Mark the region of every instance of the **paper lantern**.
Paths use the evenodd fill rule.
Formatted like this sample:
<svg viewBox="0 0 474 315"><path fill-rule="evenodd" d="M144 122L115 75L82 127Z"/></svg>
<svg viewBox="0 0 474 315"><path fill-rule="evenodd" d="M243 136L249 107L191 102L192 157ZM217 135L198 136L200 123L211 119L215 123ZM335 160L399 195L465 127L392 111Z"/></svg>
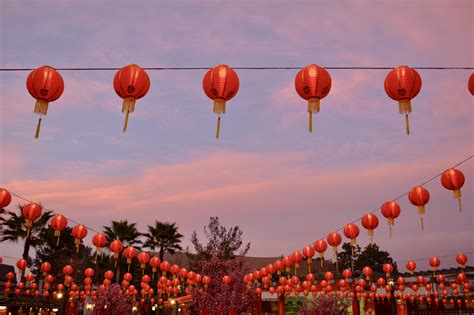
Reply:
<svg viewBox="0 0 474 315"><path fill-rule="evenodd" d="M341 243L342 242L342 238L340 234L336 232L332 232L328 234L326 240L327 238L327 242L332 248L334 253L337 253L338 247Z"/></svg>
<svg viewBox="0 0 474 315"><path fill-rule="evenodd" d="M109 247L112 252L114 253L115 265L116 266L118 260L121 252L122 252L124 246L123 246L122 242L118 240L115 240L111 242Z"/></svg>
<svg viewBox="0 0 474 315"><path fill-rule="evenodd" d="M162 270L162 273L165 277L166 275L166 274L170 269L171 266L169 262L167 261L163 261L160 265L160 269Z"/></svg>
<svg viewBox="0 0 474 315"><path fill-rule="evenodd" d="M298 267L299 269L299 264L302 260L303 258L302 254L298 251L296 251L291 255L291 259L295 266L295 275L297 272Z"/></svg>
<svg viewBox="0 0 474 315"><path fill-rule="evenodd" d="M309 272L311 272L312 257L313 257L315 253L315 249L312 246L308 245L303 248L303 254L306 258L308 266ZM272 267L273 270L273 265L271 265Z"/></svg>
<svg viewBox="0 0 474 315"><path fill-rule="evenodd" d="M358 227L357 225L353 223L350 223L346 225L343 230L345 236L350 239L352 245L354 246L356 243L356 239L358 236L360 232Z"/></svg>
<svg viewBox="0 0 474 315"><path fill-rule="evenodd" d="M146 72L139 66L135 64L130 64L118 70L114 78L113 84L116 92L123 100L122 107L122 112L126 113L123 132L127 130L129 114L134 112L136 100L140 99L146 95L150 88L150 80Z"/></svg>
<svg viewBox="0 0 474 315"><path fill-rule="evenodd" d="M362 272L366 278L367 280L368 281L369 281L373 273L373 270L369 267L367 266L363 268Z"/></svg>
<svg viewBox="0 0 474 315"><path fill-rule="evenodd" d="M19 259L16 264L17 268L21 271L24 271L26 269L27 265L28 265L26 260L24 259Z"/></svg>
<svg viewBox="0 0 474 315"><path fill-rule="evenodd" d="M385 91L388 96L399 103L399 110L400 114L405 114L406 122L406 132L409 136L410 132L408 115L412 110L411 103L411 99L417 96L421 89L422 83L421 77L416 70L407 66L400 66L390 71L385 80Z"/></svg>
<svg viewBox="0 0 474 315"><path fill-rule="evenodd" d="M472 96L473 94L474 96L474 73L472 73L469 78L468 81L468 89Z"/></svg>
<svg viewBox="0 0 474 315"><path fill-rule="evenodd" d="M73 271L73 267L70 265L65 265L62 270L65 276L66 275L71 275Z"/></svg>
<svg viewBox="0 0 474 315"><path fill-rule="evenodd" d="M43 262L40 267L40 271L42 272L43 276L46 276L47 274L51 269L51 264L48 262Z"/></svg>
<svg viewBox="0 0 474 315"><path fill-rule="evenodd" d="M92 278L94 275L94 270L91 268L86 268L84 271L84 275L87 277Z"/></svg>
<svg viewBox="0 0 474 315"><path fill-rule="evenodd" d="M377 227L379 223L378 219L376 215L372 213L366 213L361 220L361 223L364 228L368 230L368 236L371 237L371 244L372 242L372 237L374 234L373 232Z"/></svg>
<svg viewBox="0 0 474 315"><path fill-rule="evenodd" d="M462 269L464 269L466 264L467 264L468 258L464 253L458 253L456 257L456 262L460 265Z"/></svg>
<svg viewBox="0 0 474 315"><path fill-rule="evenodd" d="M10 192L7 190L3 188L0 188L0 208L4 208L8 206L11 202L12 198Z"/></svg>
<svg viewBox="0 0 474 315"><path fill-rule="evenodd" d="M425 205L429 202L430 198L430 194L429 194L428 190L420 186L417 186L412 188L408 195L409 202L418 207L418 214L420 214L422 231L424 229L424 225L423 216L422 216L425 212Z"/></svg>
<svg viewBox="0 0 474 315"><path fill-rule="evenodd" d="M150 259L149 263L152 268L152 277L154 280L154 275L157 270L159 267L161 263L160 259L158 257L154 256Z"/></svg>
<svg viewBox="0 0 474 315"><path fill-rule="evenodd" d="M142 275L144 272L144 268L145 270L146 265L150 260L150 256L149 254L145 252L141 252L138 256L138 261L140 262L142 271Z"/></svg>
<svg viewBox="0 0 474 315"><path fill-rule="evenodd" d="M111 270L107 270L104 274L104 278L109 280L113 279L114 275L114 274Z"/></svg>
<svg viewBox="0 0 474 315"><path fill-rule="evenodd" d="M53 68L49 66L43 66L34 70L30 73L26 81L27 88L32 97L36 99L36 104L33 112L40 115L36 130L35 137L38 139L41 125L42 115L47 115L48 106L50 102L57 100L62 94L64 90L64 81L60 74Z"/></svg>
<svg viewBox="0 0 474 315"><path fill-rule="evenodd" d="M38 219L41 215L42 213L42 209L41 205L34 203L30 203L22 207L22 214L25 219L25 226L27 229L27 234L29 234L31 228L34 221Z"/></svg>
<svg viewBox="0 0 474 315"><path fill-rule="evenodd" d="M392 264L388 263L387 263L383 265L383 270L385 273L387 278L389 278L392 272L393 272L393 268Z"/></svg>
<svg viewBox="0 0 474 315"><path fill-rule="evenodd" d="M331 89L332 81L330 76L326 69L314 64L310 64L299 71L295 78L295 88L299 96L308 101L308 105L309 121L308 126L309 132L312 132L312 116L320 111L320 100L327 96Z"/></svg>
<svg viewBox="0 0 474 315"><path fill-rule="evenodd" d="M440 263L441 263L439 258L435 256L434 256L430 258L429 261L430 266L433 268L433 271L436 271L440 265Z"/></svg>
<svg viewBox="0 0 474 315"><path fill-rule="evenodd" d="M99 232L94 235L92 239L92 242L96 249L95 256L95 262L97 262L98 253L101 248L105 246L107 242L107 238L105 234Z"/></svg>
<svg viewBox="0 0 474 315"><path fill-rule="evenodd" d="M406 269L411 273L409 274L413 275L415 270L417 266L415 262L413 261L408 261L405 266L406 266Z"/></svg>
<svg viewBox="0 0 474 315"><path fill-rule="evenodd" d="M60 234L63 229L67 226L68 222L67 218L59 213L51 218L50 225L54 230L54 236L58 238L57 239L56 246L58 246L60 238Z"/></svg>
<svg viewBox="0 0 474 315"><path fill-rule="evenodd" d="M225 114L226 110L226 102L233 98L237 93L239 89L239 79L235 71L227 65L220 64L209 70L205 75L202 83L204 92L210 99L214 101L213 110L214 113L218 114L216 137L219 139L221 114Z"/></svg>
<svg viewBox="0 0 474 315"><path fill-rule="evenodd" d="M392 225L394 225L394 220L400 215L401 211L400 207L396 201L389 200L384 203L381 208L381 211L384 217L387 218L388 226L389 224L390 238L392 235Z"/></svg>
<svg viewBox="0 0 474 315"><path fill-rule="evenodd" d="M441 176L441 183L443 187L449 190L452 190L454 199L458 199L459 206L459 210L461 213L462 209L461 200L461 189L465 182L465 178L463 173L461 171L452 168L445 171Z"/></svg>
<svg viewBox="0 0 474 315"><path fill-rule="evenodd" d="M72 228L72 234L75 239L75 243L77 248L77 252L79 252L79 246L83 238L84 239L87 235L88 231L86 227L84 225L80 224L77 225Z"/></svg>
<svg viewBox="0 0 474 315"><path fill-rule="evenodd" d="M228 285L232 282L232 278L230 276L227 275L223 276L222 281L222 282L224 285Z"/></svg>
<svg viewBox="0 0 474 315"><path fill-rule="evenodd" d="M342 274L343 276L346 280L350 278L352 278L352 271L350 269L346 269L344 270L343 270Z"/></svg>
<svg viewBox="0 0 474 315"><path fill-rule="evenodd" d="M319 255L321 267L322 268L324 264L324 253L327 249L327 243L322 239L315 241L314 246L315 250L319 253Z"/></svg>
<svg viewBox="0 0 474 315"><path fill-rule="evenodd" d="M128 267L128 272L130 269L130 265L133 259L136 255L137 253L135 248L131 246L128 246L123 252L123 254L127 261Z"/></svg>
<svg viewBox="0 0 474 315"><path fill-rule="evenodd" d="M292 263L293 265L291 258L288 256L284 256L282 259L282 263L285 268L286 273L289 275L289 272L290 274Z"/></svg>

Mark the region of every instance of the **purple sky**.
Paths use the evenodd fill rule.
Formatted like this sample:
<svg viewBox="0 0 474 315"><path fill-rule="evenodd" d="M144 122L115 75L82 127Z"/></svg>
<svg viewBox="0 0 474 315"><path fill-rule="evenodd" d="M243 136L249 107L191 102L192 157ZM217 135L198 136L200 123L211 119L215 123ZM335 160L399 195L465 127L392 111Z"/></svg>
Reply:
<svg viewBox="0 0 474 315"><path fill-rule="evenodd" d="M398 104L387 97L382 86L387 70L330 70L334 85L328 97L321 101L321 112L315 117L313 134L308 134L306 104L293 89L295 70L239 71L240 89L223 118L220 140L214 138L216 118L200 84L205 71L150 71L151 88L131 116L127 133L122 135L121 101L112 89L113 71L78 72L62 71L66 91L58 101L51 104L38 141L33 138L37 116L33 114L34 101L25 88L26 72L0 72L0 127L1 151L0 185L98 230L111 220L128 219L143 229L154 220L177 222L188 246L192 230L202 231L210 216L219 216L225 225L241 225L246 240L252 242L251 256L283 255L293 252L339 228L461 160L473 154L473 99L466 87L470 71L419 70L424 87L413 101L410 137L405 136L403 116L398 113ZM150 67L210 67L222 62L232 66L304 66L312 62L324 66L474 66L473 1L317 1L252 1L148 2L112 1L75 3L3 1L1 5L1 67L37 67L45 64L57 67L119 67L132 63ZM416 209L405 199L399 201L402 209L390 240L386 222L382 215L374 240L398 261L474 250L473 214L473 160L459 167L468 178L463 189L464 212L459 213L450 191L443 190L438 179L427 186L432 196L425 217L426 230L421 233ZM0 255L19 257L21 245L1 243ZM442 266L454 266L454 257L442 259ZM369 242L364 229L358 241L364 246Z"/></svg>

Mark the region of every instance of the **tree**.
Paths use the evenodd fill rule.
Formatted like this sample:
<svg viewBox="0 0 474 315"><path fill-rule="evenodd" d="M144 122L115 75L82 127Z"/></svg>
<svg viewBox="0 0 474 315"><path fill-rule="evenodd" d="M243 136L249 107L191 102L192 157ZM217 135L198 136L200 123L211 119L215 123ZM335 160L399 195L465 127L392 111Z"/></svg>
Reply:
<svg viewBox="0 0 474 315"><path fill-rule="evenodd" d="M15 242L22 240L24 240L23 252L22 256L30 265L32 261L29 255L29 253L31 246L35 247L44 243L44 236L47 230L47 226L49 219L53 216L51 211L44 211L40 217L36 220L33 223L29 233L27 231L25 224L25 220L22 214L23 205L18 205L18 213L6 210L5 212L6 216L0 218L0 225L4 227L0 232L0 242L8 241Z"/></svg>
<svg viewBox="0 0 474 315"><path fill-rule="evenodd" d="M353 269L352 265L356 261L361 252L361 248L357 243L354 247L351 243L344 243L342 246L342 251L338 253L337 258L338 256L338 260L339 270L348 269Z"/></svg>
<svg viewBox="0 0 474 315"><path fill-rule="evenodd" d="M132 314L132 303L130 299L122 292L121 285L113 284L98 291L98 295L95 304L95 309L99 311L99 315L102 312L109 314Z"/></svg>
<svg viewBox="0 0 474 315"><path fill-rule="evenodd" d="M353 269L354 274L357 276L365 266L371 267L373 271L383 273L383 264L388 263L393 264L394 272L398 272L397 265L387 251L383 251L374 243L368 244L362 251L360 245L353 246L349 243L344 243L342 247L343 251L338 254L338 262L341 269ZM352 250L354 247L354 253L352 256ZM351 267L353 262L353 268Z"/></svg>
<svg viewBox="0 0 474 315"><path fill-rule="evenodd" d="M144 234L146 238L144 245L144 247L152 249L159 248L159 257L162 262L165 251L173 254L178 250L182 250L180 243L183 235L179 233L175 223L163 223L155 220L155 225L153 226L148 225L148 233Z"/></svg>
<svg viewBox="0 0 474 315"><path fill-rule="evenodd" d="M113 221L112 222L111 226L104 226L104 234L106 235L108 240L108 244L114 240L119 240L123 243L124 247L133 246L138 248L143 242L139 239L142 234L138 231L136 227L136 223L130 223L129 224L127 220Z"/></svg>

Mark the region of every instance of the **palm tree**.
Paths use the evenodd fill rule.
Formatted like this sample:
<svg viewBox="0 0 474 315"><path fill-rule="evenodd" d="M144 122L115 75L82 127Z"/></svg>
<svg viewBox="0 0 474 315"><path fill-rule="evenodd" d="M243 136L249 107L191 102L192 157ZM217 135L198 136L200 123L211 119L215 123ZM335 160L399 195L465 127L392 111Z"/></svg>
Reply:
<svg viewBox="0 0 474 315"><path fill-rule="evenodd" d="M178 250L182 250L182 247L180 245L181 239L183 235L179 233L175 223L163 223L155 220L155 226L148 226L148 233L143 235L147 238L143 246L152 249L159 248L159 257L162 262L163 258L165 252L169 252L170 254L174 254Z"/></svg>
<svg viewBox="0 0 474 315"><path fill-rule="evenodd" d="M142 242L139 238L142 234L138 231L136 227L136 223L130 223L129 224L127 220L123 221L112 221L112 226L104 226L104 233L107 237L109 243L115 240L119 240L123 243L124 247L133 246L139 248Z"/></svg>

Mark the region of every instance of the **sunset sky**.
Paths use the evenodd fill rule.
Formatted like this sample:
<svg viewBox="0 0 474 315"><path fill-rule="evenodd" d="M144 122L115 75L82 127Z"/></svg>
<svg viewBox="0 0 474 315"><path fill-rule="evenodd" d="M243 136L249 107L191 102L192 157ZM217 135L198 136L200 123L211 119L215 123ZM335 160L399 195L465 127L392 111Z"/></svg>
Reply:
<svg viewBox="0 0 474 315"><path fill-rule="evenodd" d="M177 222L186 247L194 230L201 234L210 216L218 216L225 226L237 225L242 228L252 256L279 256L298 250L359 217L473 154L473 96L467 91L467 79L473 70L418 70L424 82L420 93L412 102L411 135L406 137L403 116L398 113L398 105L384 93L383 82L388 70L329 70L333 80L332 91L321 102L321 112L315 116L313 134L307 132L307 104L294 91L295 70L237 70L241 90L229 103L222 121L221 139L214 139L216 116L212 111L212 103L202 91L203 70L148 71L152 83L149 93L137 102L136 111L131 114L127 133L122 133L121 101L111 85L115 71L61 71L66 87L61 99L51 104L38 140L33 139L37 118L33 111L35 101L24 86L28 72L0 72L0 185L99 231L112 220L127 219L142 229L155 220ZM314 63L324 67L351 66L474 67L474 3L470 1L193 1L85 1L77 2L37 1L4 1L0 3L1 43L0 68L75 67L121 67L134 62L143 67L211 67L222 62L232 67L301 66ZM425 229L422 233L416 208L405 198L399 201L402 211L389 238L386 220L380 215L374 241L401 263L409 259L474 251L473 206L473 158L459 167L466 177L462 200L464 208L460 214L451 192L442 188L438 178L426 186L432 197L426 209ZM20 257L22 244L0 243L0 256ZM364 246L370 241L362 227L358 242ZM443 266L455 266L454 256L441 259ZM22 201L14 198L10 210ZM13 264L17 258L7 258L4 263ZM91 231L85 242L90 245Z"/></svg>

